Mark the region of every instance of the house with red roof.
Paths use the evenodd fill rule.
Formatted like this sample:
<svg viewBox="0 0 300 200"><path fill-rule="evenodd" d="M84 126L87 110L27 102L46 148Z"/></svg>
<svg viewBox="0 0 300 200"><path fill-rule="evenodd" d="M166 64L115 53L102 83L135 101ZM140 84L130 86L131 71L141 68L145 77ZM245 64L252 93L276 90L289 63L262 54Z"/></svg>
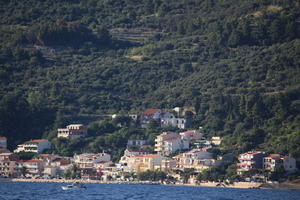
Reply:
<svg viewBox="0 0 300 200"><path fill-rule="evenodd" d="M217 164L217 160L213 159L213 154L210 152L209 151L210 148L202 148L200 149L192 149L191 151L183 153L173 157L173 158L176 162L176 167L175 169L183 170L190 169L195 169L196 172L200 172L213 166L216 166Z"/></svg>
<svg viewBox="0 0 300 200"><path fill-rule="evenodd" d="M176 133L168 131L169 132L164 132L156 137L155 142L155 152L162 155L170 155L170 154L175 152L178 150L182 150L189 149L189 141L185 139L182 139L180 135Z"/></svg>
<svg viewBox="0 0 300 200"><path fill-rule="evenodd" d="M0 178L1 176L8 177L13 177L18 175L19 174L18 165L19 157L15 154L8 152L10 153L1 153L0 156Z"/></svg>
<svg viewBox="0 0 300 200"><path fill-rule="evenodd" d="M128 172L143 172L149 170L160 170L161 168L162 160L166 158L161 155L157 154L145 154L145 155L125 156L122 157L120 163L123 163L123 171Z"/></svg>
<svg viewBox="0 0 300 200"><path fill-rule="evenodd" d="M140 121L141 123L141 127L145 129L151 120L156 120L158 124L158 126L162 127L166 127L170 126L179 128L184 129L186 125L186 120L183 118L177 118L171 113L166 110L158 109L146 109L141 115Z"/></svg>
<svg viewBox="0 0 300 200"><path fill-rule="evenodd" d="M87 135L87 127L82 124L71 124L64 128L60 128L57 130L58 132L57 138L58 137L70 138L83 137Z"/></svg>
<svg viewBox="0 0 300 200"><path fill-rule="evenodd" d="M281 157L279 154L269 154L269 155L263 158L263 168L267 170L269 170L273 172L277 170L283 166L282 164L283 164Z"/></svg>
<svg viewBox="0 0 300 200"><path fill-rule="evenodd" d="M41 160L27 160L29 161L25 161L24 160L23 165L26 169L28 173L32 176L38 176L42 175L44 168L44 162Z"/></svg>
<svg viewBox="0 0 300 200"><path fill-rule="evenodd" d="M70 159L72 159L67 157L66 158L53 154L39 154L37 157L38 160L42 160L44 163L44 169L42 174L45 176L52 177L56 177L64 173L69 169L71 168L71 163Z"/></svg>
<svg viewBox="0 0 300 200"><path fill-rule="evenodd" d="M242 174L243 172L248 171L252 169L262 169L263 167L263 158L265 157L265 153L260 151L250 151L246 153L244 153L239 155L238 159L239 163L237 163L238 170L237 168L237 170L238 174Z"/></svg>
<svg viewBox="0 0 300 200"><path fill-rule="evenodd" d="M296 165L296 161L294 158L287 156L282 156L279 154L269 154L269 155L263 158L263 168L265 169L273 172L281 168L282 168L287 172L293 172L297 171Z"/></svg>
<svg viewBox="0 0 300 200"><path fill-rule="evenodd" d="M105 153L83 153L85 154L74 155L74 161L77 167L78 166L79 168L81 173L81 177L86 178L92 178L98 175L94 173L97 169L97 164L104 162L108 162L111 161L111 157L109 154Z"/></svg>
<svg viewBox="0 0 300 200"><path fill-rule="evenodd" d="M164 112L163 110L159 109L148 109L144 111L141 115L140 120L141 126L142 128L146 128L148 123L152 120L156 120L160 121L160 119L162 116Z"/></svg>

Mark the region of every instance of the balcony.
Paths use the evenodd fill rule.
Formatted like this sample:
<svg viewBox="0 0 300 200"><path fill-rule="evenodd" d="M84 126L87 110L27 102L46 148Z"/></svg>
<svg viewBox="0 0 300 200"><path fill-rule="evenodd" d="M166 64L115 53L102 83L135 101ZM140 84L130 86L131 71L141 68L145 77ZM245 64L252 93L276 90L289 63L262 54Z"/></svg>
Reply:
<svg viewBox="0 0 300 200"><path fill-rule="evenodd" d="M245 158L239 157L238 160L247 161L251 161L253 159L249 158Z"/></svg>
<svg viewBox="0 0 300 200"><path fill-rule="evenodd" d="M253 166L253 163L237 163L237 166L242 167L249 166L249 167Z"/></svg>

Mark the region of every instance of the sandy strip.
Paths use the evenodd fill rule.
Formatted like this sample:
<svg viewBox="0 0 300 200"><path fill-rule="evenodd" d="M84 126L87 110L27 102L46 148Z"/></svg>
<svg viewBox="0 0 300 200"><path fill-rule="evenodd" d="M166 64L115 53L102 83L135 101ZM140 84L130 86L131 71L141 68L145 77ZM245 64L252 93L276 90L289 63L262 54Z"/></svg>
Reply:
<svg viewBox="0 0 300 200"><path fill-rule="evenodd" d="M233 188L237 188L250 189L254 188L261 189L259 188L266 189L275 189L296 190L300 190L300 185L296 184L288 184L284 183L276 184L264 183L242 182L236 182L232 184L227 184L215 182L205 182L207 183L193 184L171 184L168 186L189 186L198 187L196 186L205 187L214 187ZM21 182L25 182L56 183L70 183L77 182L84 183L105 184L156 184L154 185L160 184L159 182L139 181L125 182L127 181L109 181L91 180L81 179L77 180L61 179L24 179L15 178L11 179L4 179L0 180L1 181ZM165 185L167 184L163 184L161 185Z"/></svg>

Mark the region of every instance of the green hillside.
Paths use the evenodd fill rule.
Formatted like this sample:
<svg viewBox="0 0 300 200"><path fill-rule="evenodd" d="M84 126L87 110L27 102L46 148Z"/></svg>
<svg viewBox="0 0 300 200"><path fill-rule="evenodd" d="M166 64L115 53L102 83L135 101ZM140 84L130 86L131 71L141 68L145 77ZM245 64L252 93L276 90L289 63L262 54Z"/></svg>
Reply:
<svg viewBox="0 0 300 200"><path fill-rule="evenodd" d="M140 113L146 108L168 108L188 106L194 108L196 114L189 116L191 128L204 127L205 133L210 136L216 135L225 136L224 149L242 152L253 149L275 152L293 156L300 160L300 2L291 0L175 0L88 0L84 1L76 0L51 0L40 1L32 0L22 1L7 0L1 1L0 36L0 134L8 137L11 148L27 139L42 137L53 137L55 129L83 116L102 115L116 113ZM112 138L121 134L124 140L139 133L151 138L150 130L126 130L124 136L121 128L114 127L92 135L98 139L92 137L71 147L80 146L83 150L99 150L105 148L117 149L125 144L121 141L115 142ZM113 148L107 144L117 144ZM102 142L105 134L107 141ZM107 139L108 135L112 140Z"/></svg>

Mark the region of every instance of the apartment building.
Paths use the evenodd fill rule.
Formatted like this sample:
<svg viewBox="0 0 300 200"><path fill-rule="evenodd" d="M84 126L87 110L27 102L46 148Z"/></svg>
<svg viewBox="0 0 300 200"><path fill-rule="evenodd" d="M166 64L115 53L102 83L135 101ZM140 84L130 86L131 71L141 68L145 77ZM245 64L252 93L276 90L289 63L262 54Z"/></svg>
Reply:
<svg viewBox="0 0 300 200"><path fill-rule="evenodd" d="M13 151L16 153L23 151L25 152L42 153L44 150L52 148L51 147L51 143L47 140L43 139L38 139L36 140L32 140L28 141L23 144L19 144L16 150Z"/></svg>
<svg viewBox="0 0 300 200"><path fill-rule="evenodd" d="M252 169L262 169L263 167L263 158L265 157L265 153L264 152L256 151L249 151L249 152L238 155L240 156L238 157L239 163L237 163L238 168L237 170L238 174L242 174L243 172L248 171Z"/></svg>
<svg viewBox="0 0 300 200"><path fill-rule="evenodd" d="M188 152L184 153L178 155L173 157L174 160L176 160L176 169L182 170L191 169L193 168L194 169L198 172L204 171L203 170L216 165L217 163L218 162L214 159L213 158L213 154L208 151L211 148L203 148L201 149L194 149Z"/></svg>
<svg viewBox="0 0 300 200"><path fill-rule="evenodd" d="M172 132L163 132L162 134L158 135L156 139L155 140L155 150L158 154L165 155L170 155L170 154L175 152L178 150L184 150L189 148L189 141L185 139L182 139L179 134Z"/></svg>
<svg viewBox="0 0 300 200"><path fill-rule="evenodd" d="M10 177L18 175L20 170L19 169L19 158L16 154L10 153L1 153L0 156L0 176L6 177Z"/></svg>
<svg viewBox="0 0 300 200"><path fill-rule="evenodd" d="M95 166L100 163L107 162L108 162L111 160L111 156L109 154L105 153L95 153L97 154L89 153L83 153L85 154L75 155L74 156L74 161L75 163L79 168L81 172L81 176L84 178L90 178L95 176L96 167Z"/></svg>
<svg viewBox="0 0 300 200"><path fill-rule="evenodd" d="M58 137L70 138L83 137L87 135L87 127L82 124L73 124L69 125L65 128L60 128L56 131L58 131Z"/></svg>
<svg viewBox="0 0 300 200"><path fill-rule="evenodd" d="M123 168L125 172L143 172L149 170L161 170L161 164L163 159L167 159L166 158L160 155L156 154L148 154L144 155L141 155L128 157L122 161L125 163L126 161L126 163Z"/></svg>
<svg viewBox="0 0 300 200"><path fill-rule="evenodd" d="M23 161L23 165L26 169L28 173L32 176L41 176L43 172L44 168L44 162L41 160L29 160L24 162Z"/></svg>

